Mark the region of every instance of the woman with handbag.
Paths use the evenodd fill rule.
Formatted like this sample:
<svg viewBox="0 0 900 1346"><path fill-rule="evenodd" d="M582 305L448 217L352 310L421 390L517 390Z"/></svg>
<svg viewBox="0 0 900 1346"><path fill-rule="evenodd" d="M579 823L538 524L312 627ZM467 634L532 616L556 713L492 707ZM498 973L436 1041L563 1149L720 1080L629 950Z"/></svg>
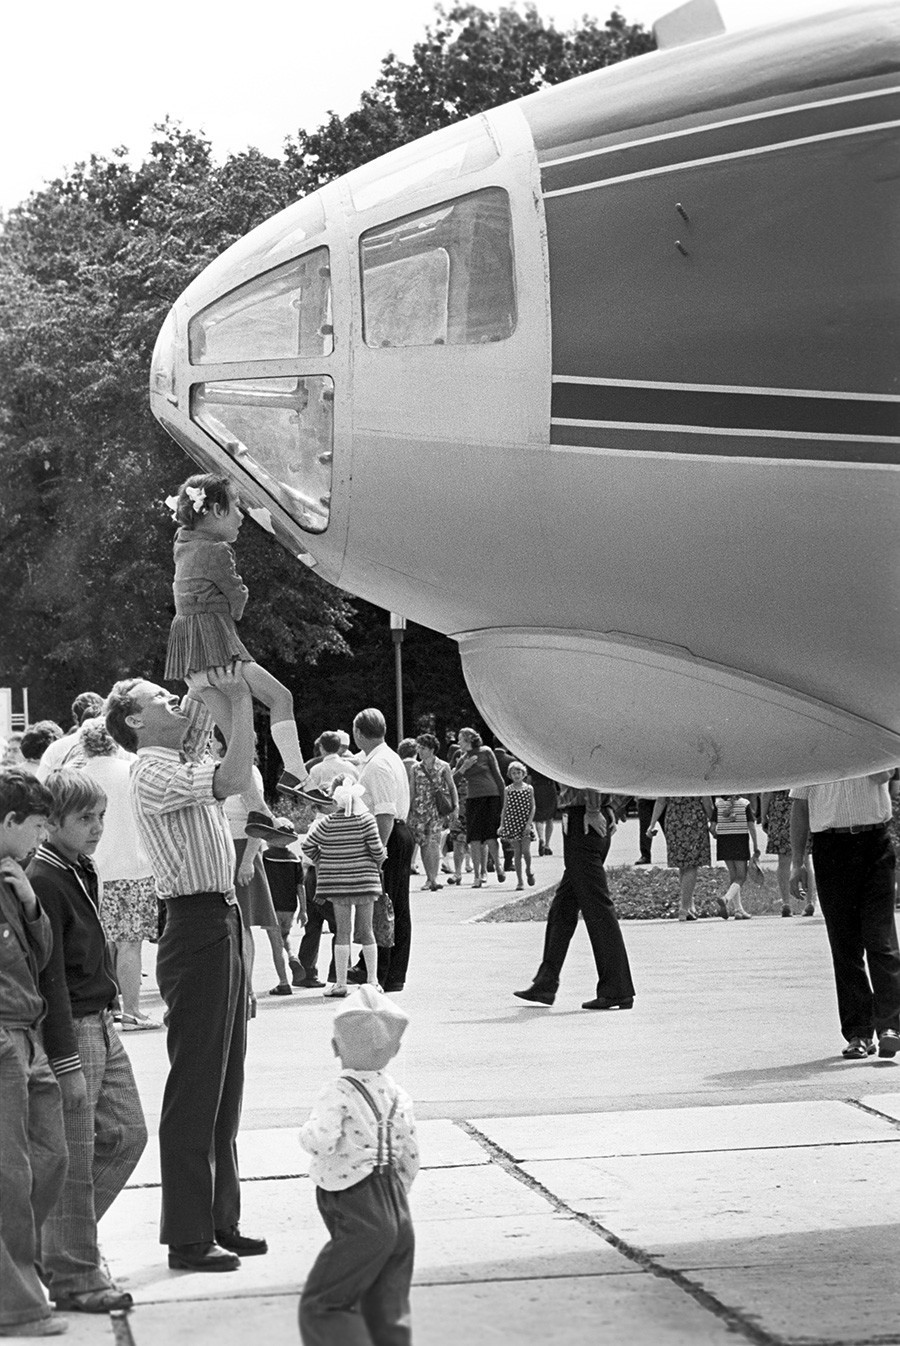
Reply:
<svg viewBox="0 0 900 1346"><path fill-rule="evenodd" d="M438 740L435 735L425 732L416 738L417 759L410 770L410 804L409 823L420 848L426 879L423 890L435 891L443 886L438 880L440 869L440 846L443 830L447 827L458 806L457 792L449 764L437 757Z"/></svg>

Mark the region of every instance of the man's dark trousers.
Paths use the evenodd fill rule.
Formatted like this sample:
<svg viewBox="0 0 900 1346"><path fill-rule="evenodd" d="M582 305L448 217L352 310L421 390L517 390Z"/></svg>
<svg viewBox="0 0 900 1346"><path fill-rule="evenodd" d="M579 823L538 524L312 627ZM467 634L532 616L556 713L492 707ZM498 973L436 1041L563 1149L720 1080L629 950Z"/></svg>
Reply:
<svg viewBox="0 0 900 1346"><path fill-rule="evenodd" d="M378 980L385 990L400 990L405 983L410 955L411 935L411 921L409 892L411 860L415 845L414 834L405 821L395 821L387 845L387 857L383 869L383 884L393 904L395 922L394 945L391 949L378 948Z"/></svg>
<svg viewBox="0 0 900 1346"><path fill-rule="evenodd" d="M320 945L323 926L326 922L333 936L336 926L333 906L330 901L320 902L315 901L316 885L316 872L314 867L309 867L304 876L307 918L298 950L297 959L307 977L316 980ZM334 962L332 953L328 976L328 981L334 981Z"/></svg>
<svg viewBox="0 0 900 1346"><path fill-rule="evenodd" d="M900 1032L900 958L894 912L894 872L896 861L886 826L873 831L857 833L813 833L813 860L820 904L831 948L841 1028L845 1038L868 1037L889 1027Z"/></svg>
<svg viewBox="0 0 900 1346"><path fill-rule="evenodd" d="M649 862L652 858L652 839L647 834L655 803L655 799L638 799L637 801L637 808L639 824L639 850L640 858Z"/></svg>
<svg viewBox="0 0 900 1346"><path fill-rule="evenodd" d="M564 835L564 872L548 913L542 962L534 981L534 988L553 994L557 992L562 967L581 912L590 939L598 975L596 996L616 1000L633 997L634 990L628 958L614 906L609 894L604 865L610 842L610 837L600 837L593 829L584 833L584 807L567 809L567 826Z"/></svg>
<svg viewBox="0 0 900 1346"><path fill-rule="evenodd" d="M166 1006L167 1040L170 1068L165 1088L159 1130L162 1188L161 1243L173 1245L213 1240L215 1231L235 1227L240 1221L240 1193L236 1146L243 1092L246 1037L247 991L242 953L242 925L238 906L226 904L223 894L204 893L167 900L167 922L157 957L157 981Z"/></svg>

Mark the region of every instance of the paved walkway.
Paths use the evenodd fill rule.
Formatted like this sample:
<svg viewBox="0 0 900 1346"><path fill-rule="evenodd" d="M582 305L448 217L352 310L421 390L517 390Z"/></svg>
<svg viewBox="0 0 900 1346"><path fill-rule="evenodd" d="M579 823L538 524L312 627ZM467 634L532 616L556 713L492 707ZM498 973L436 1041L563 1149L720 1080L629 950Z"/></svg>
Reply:
<svg viewBox="0 0 900 1346"><path fill-rule="evenodd" d="M553 1009L529 1009L509 993L528 983L539 959L542 926L475 924L470 918L506 896L510 885L419 894L414 880L414 953L405 1003L413 1020L395 1073L417 1100L424 1166L411 1195L418 1242L413 1308L416 1346L597 1346L731 1346L736 1341L831 1346L900 1343L900 1061L845 1062L841 1057L827 947L822 921L761 916L750 922L634 922L624 926L639 996L631 1013L591 1014L579 1006L592 992L592 964L583 931L577 933ZM127 1190L100 1227L103 1245L118 1281L132 1289L138 1305L124 1322L70 1317L69 1341L124 1346L295 1346L298 1289L324 1236L295 1132L320 1084L334 1068L329 1046L332 1006L313 991L278 1000L264 994L273 981L267 942L261 937L254 980L261 1011L251 1026L245 1116L240 1145L246 1231L266 1233L273 1251L225 1277L169 1273L158 1241L158 1163L153 1140ZM151 1127L155 1127L166 1066L163 1033L127 1037ZM617 839L612 863L635 858L631 822ZM559 856L538 862L540 883L559 877ZM144 1005L159 1007L150 976Z"/></svg>

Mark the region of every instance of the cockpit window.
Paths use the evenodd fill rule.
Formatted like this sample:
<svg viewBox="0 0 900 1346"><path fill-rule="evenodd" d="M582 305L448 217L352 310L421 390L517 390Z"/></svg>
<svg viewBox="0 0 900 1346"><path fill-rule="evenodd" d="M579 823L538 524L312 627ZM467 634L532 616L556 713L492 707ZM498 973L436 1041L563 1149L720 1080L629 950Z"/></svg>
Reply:
<svg viewBox="0 0 900 1346"><path fill-rule="evenodd" d="M350 175L349 182L354 208L360 212L402 197L408 198L411 192L420 191L453 181L465 175L485 169L498 159L498 150L486 118L479 116L440 131L404 146L358 169Z"/></svg>
<svg viewBox="0 0 900 1346"><path fill-rule="evenodd" d="M332 484L334 381L324 375L220 381L198 384L191 392L191 417L241 465L305 530L323 533L329 522Z"/></svg>
<svg viewBox="0 0 900 1346"><path fill-rule="evenodd" d="M329 251L322 246L239 287L203 310L192 319L189 330L190 361L195 365L241 362L256 360L328 355L333 351Z"/></svg>
<svg viewBox="0 0 900 1346"><path fill-rule="evenodd" d="M371 347L478 344L509 338L517 324L511 218L507 193L500 188L490 188L368 230L360 239L365 343Z"/></svg>

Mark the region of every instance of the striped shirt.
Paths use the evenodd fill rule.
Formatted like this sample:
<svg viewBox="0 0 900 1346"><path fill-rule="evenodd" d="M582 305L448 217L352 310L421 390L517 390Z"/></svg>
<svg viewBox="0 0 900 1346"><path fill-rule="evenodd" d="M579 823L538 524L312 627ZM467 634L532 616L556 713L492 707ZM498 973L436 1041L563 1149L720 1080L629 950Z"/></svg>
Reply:
<svg viewBox="0 0 900 1346"><path fill-rule="evenodd" d="M304 837L301 848L303 854L316 868L316 897L322 900L349 896L379 898L382 892L380 866L387 853L383 844L374 817L368 812L348 815L340 812L318 818Z"/></svg>
<svg viewBox="0 0 900 1346"><path fill-rule="evenodd" d="M749 831L750 807L749 800L743 796L721 797L715 797L716 819L716 835L720 837L728 835L747 835Z"/></svg>
<svg viewBox="0 0 900 1346"><path fill-rule="evenodd" d="M815 833L838 827L847 827L886 822L891 818L891 801L887 782L878 785L868 776L791 788L790 798L808 801L810 832Z"/></svg>
<svg viewBox="0 0 900 1346"><path fill-rule="evenodd" d="M221 892L234 902L235 849L221 803L213 794L213 784L218 762L204 755L210 719L202 703L188 696L181 705L192 721L183 752L157 746L141 747L131 768L130 785L132 805L140 836L148 855L159 898L171 898L203 892Z"/></svg>

